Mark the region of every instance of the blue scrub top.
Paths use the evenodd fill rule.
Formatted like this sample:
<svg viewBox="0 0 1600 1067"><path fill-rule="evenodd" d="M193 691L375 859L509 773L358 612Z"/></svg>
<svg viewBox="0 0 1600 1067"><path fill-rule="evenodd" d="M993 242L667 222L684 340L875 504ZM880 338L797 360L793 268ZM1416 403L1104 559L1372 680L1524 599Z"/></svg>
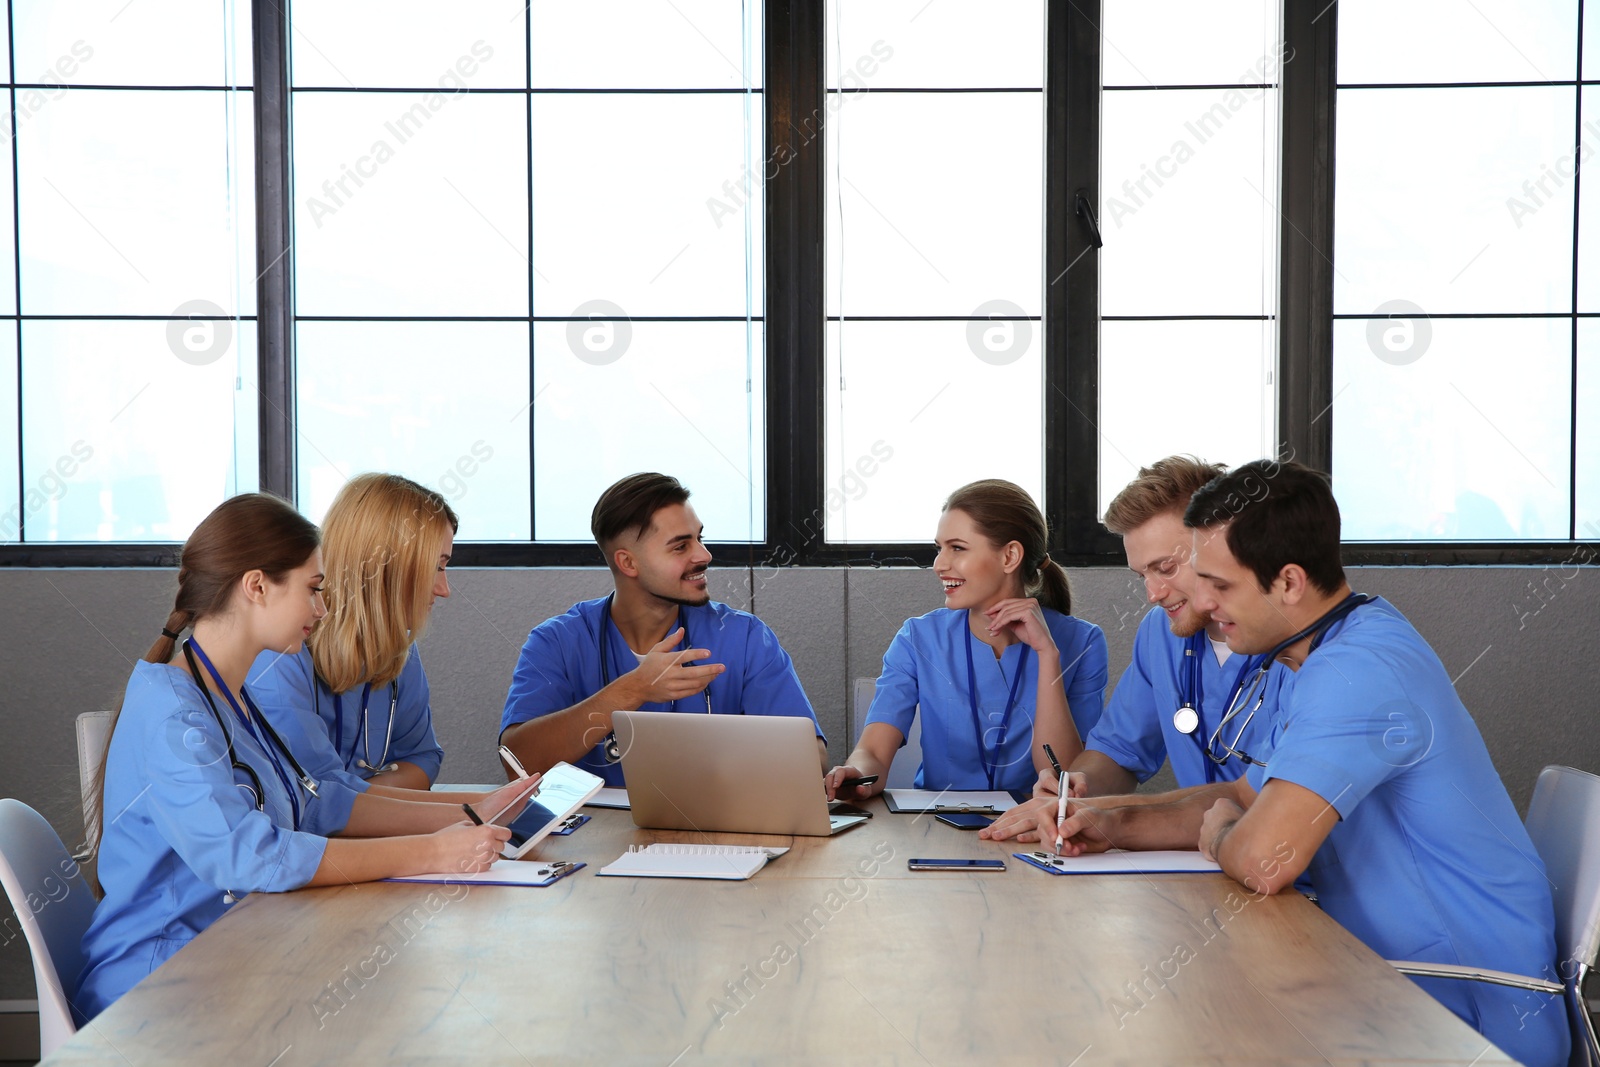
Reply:
<svg viewBox="0 0 1600 1067"><path fill-rule="evenodd" d="M354 797L335 782L320 783L321 800L301 789L286 759L283 768L302 808L302 832L294 831L291 802L270 757L234 716L225 701L218 701L239 761L255 770L265 794L265 812L239 784L255 784L227 758L226 737L186 668L140 661L132 673L109 745L105 779L103 833L97 872L104 891L82 943L87 962L73 1004L91 1019L184 946L225 912L224 894L287 891L303 886L314 876L327 844L324 834L342 829L343 822L327 818L326 806L342 804L346 817Z"/></svg>
<svg viewBox="0 0 1600 1067"><path fill-rule="evenodd" d="M698 663L722 663L728 668L708 685L713 713L805 716L816 724L816 715L801 686L791 660L769 627L754 615L714 602L682 609L687 631L685 647L709 649L710 657ZM532 630L520 654L504 707L501 732L512 725L570 708L603 688L599 656L600 620L606 597L575 604L568 612L545 621ZM638 660L611 620L607 640L612 682L638 667ZM609 786L625 786L621 765L606 762L602 740L577 765L604 778ZM646 703L637 710L660 712L706 712L705 695L699 694L671 703ZM825 740L819 725L815 734Z"/></svg>
<svg viewBox="0 0 1600 1067"><path fill-rule="evenodd" d="M1200 654L1199 691L1194 700L1201 721L1192 735L1181 734L1173 723L1174 712L1181 706L1188 682L1185 654L1190 639L1173 636L1165 611L1156 606L1143 618L1134 640L1131 661L1108 700L1103 715L1085 740L1085 747L1104 754L1144 783L1170 758L1179 788L1207 784L1206 765L1214 766L1214 781L1232 781L1241 776L1246 766L1233 756L1219 767L1202 751L1227 709L1227 702L1250 657L1236 654L1220 665L1208 640ZM1264 701L1235 746L1252 755L1268 745L1282 684L1293 673L1279 663L1269 669L1263 693ZM1231 742L1244 714L1230 723L1224 737Z"/></svg>
<svg viewBox="0 0 1600 1067"><path fill-rule="evenodd" d="M431 784L437 777L444 757L432 726L429 686L416 644L412 645L396 683L394 721L386 760L382 759L390 705L391 687L373 686L368 700L367 731L363 732L361 708L362 684L341 695L339 712L336 716L333 692L315 674L309 647L294 655L264 652L253 665L247 681L248 690L309 771L331 775L334 766L363 781L377 772L356 766L365 758L378 767L393 761L408 761L425 771ZM302 757L301 741L310 753Z"/></svg>
<svg viewBox="0 0 1600 1067"><path fill-rule="evenodd" d="M923 760L914 782L918 789L990 790L972 716L967 679L968 616L965 610L942 608L905 622L887 650L866 723L885 722L907 736L919 709L922 716L921 744ZM1087 737L1101 716L1104 689L1108 679L1107 641L1098 626L1047 608L1042 612L1059 651L1069 711L1081 737ZM1037 779L1031 752L1038 683L1038 657L1030 650L1005 740L998 753L988 752L989 763L999 765L993 789L1030 791ZM973 658L986 751L994 745L1023 648L1020 642L1006 646L998 661L989 646L973 638Z"/></svg>
<svg viewBox="0 0 1600 1067"><path fill-rule="evenodd" d="M1470 965L1557 980L1552 897L1544 866L1514 808L1475 725L1436 653L1397 609L1377 598L1333 626L1283 693L1266 768L1250 767L1247 781L1258 791L1272 778L1296 783L1326 800L1341 817L1310 863L1310 872L1322 909L1385 959ZM1517 1061L1532 1065L1566 1064L1570 1037L1563 998L1466 981L1415 979L1419 985Z"/></svg>

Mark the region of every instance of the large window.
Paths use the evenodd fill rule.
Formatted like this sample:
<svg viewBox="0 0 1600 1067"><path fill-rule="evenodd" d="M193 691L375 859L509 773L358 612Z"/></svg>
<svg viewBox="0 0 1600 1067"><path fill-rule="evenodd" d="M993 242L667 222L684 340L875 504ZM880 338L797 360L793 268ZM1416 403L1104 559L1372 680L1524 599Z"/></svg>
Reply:
<svg viewBox="0 0 1600 1067"><path fill-rule="evenodd" d="M830 542L931 542L941 503L952 489L978 478L1003 476L1044 497L1044 169L1045 5L1042 0L987 5L980 19L966 6L910 0L864 4L835 0L827 5L826 62L826 482L836 506L826 508L824 532Z"/></svg>
<svg viewBox="0 0 1600 1067"><path fill-rule="evenodd" d="M1144 466L1163 456L1185 451L1232 465L1274 453L1276 442L1276 301L1278 81L1285 59L1276 3L1255 0L1199 4L1177 0L1104 0L1100 223L1104 238L1101 267L1099 510Z"/></svg>
<svg viewBox="0 0 1600 1067"><path fill-rule="evenodd" d="M0 165L0 449L0 541L179 541L220 499L257 481L253 116L248 5L207 0L130 5L116 0L14 0L8 6L5 93L9 128Z"/></svg>
<svg viewBox="0 0 1600 1067"><path fill-rule="evenodd" d="M1088 3L720 0L253 0L12 0L0 22L0 66L11 127L0 165L0 397L0 564L163 563L204 513L230 493L263 486L290 496L315 520L354 472L395 470L441 490L461 512L463 563L589 564L588 514L603 486L637 469L668 470L689 484L711 540L736 544L750 563L926 562L939 503L953 487L982 476L1016 480L1044 505L1063 562L1118 561L1098 516L1138 467L1178 450L1229 463L1286 453L1332 469L1355 559L1565 560L1573 539L1600 540L1600 220L1577 173L1600 145L1600 28L1576 0L1102 1Z"/></svg>
<svg viewBox="0 0 1600 1067"><path fill-rule="evenodd" d="M1600 442L1594 435L1595 336L1588 315L1600 310L1595 282L1595 201L1586 206L1574 172L1600 142L1593 129L1600 102L1580 79L1600 72L1581 52L1578 0L1480 0L1474 3L1353 1L1340 4L1335 221L1333 468L1348 538L1384 540L1553 540L1600 535Z"/></svg>
<svg viewBox="0 0 1600 1067"><path fill-rule="evenodd" d="M356 470L392 469L434 486L460 506L465 540L586 541L592 501L607 484L637 469L667 469L691 486L711 538L735 541L763 540L764 443L760 10L731 0L629 5L628 22L618 26L616 5L494 0L465 5L338 0L295 0L291 12L299 493L308 514L319 517L343 481Z"/></svg>

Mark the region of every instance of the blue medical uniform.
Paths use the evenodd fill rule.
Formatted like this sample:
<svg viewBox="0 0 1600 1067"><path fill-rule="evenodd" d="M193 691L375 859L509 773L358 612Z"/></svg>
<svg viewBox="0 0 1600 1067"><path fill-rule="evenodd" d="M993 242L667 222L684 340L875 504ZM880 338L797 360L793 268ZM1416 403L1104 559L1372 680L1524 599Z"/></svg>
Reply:
<svg viewBox="0 0 1600 1067"><path fill-rule="evenodd" d="M1135 636L1131 661L1108 700L1102 716L1086 738L1085 747L1103 753L1143 783L1153 776L1169 758L1179 788L1238 779L1246 766L1233 756L1219 767L1202 751L1227 709L1228 702L1251 657L1234 654L1220 665L1208 639L1199 651L1198 693L1191 698L1199 714L1199 725L1191 736L1180 733L1174 723L1174 714L1188 694L1188 675L1184 656L1192 640L1173 635L1166 613L1158 606L1145 615ZM1275 718L1280 688L1291 672L1281 664L1272 665L1265 680L1262 703L1235 746L1249 754L1266 744ZM1224 736L1230 742L1245 717L1243 713L1230 724ZM1211 778L1207 778L1207 764L1213 768Z"/></svg>
<svg viewBox="0 0 1600 1067"><path fill-rule="evenodd" d="M1544 867L1496 771L1478 730L1435 652L1396 608L1376 598L1331 627L1282 694L1265 768L1251 766L1247 782L1258 791L1273 778L1296 783L1326 800L1341 817L1310 863L1322 909L1385 959L1470 965L1556 980L1553 903ZM1570 1037L1563 998L1468 981L1415 979L1420 986L1513 1058L1530 1065L1566 1064Z"/></svg>
<svg viewBox="0 0 1600 1067"><path fill-rule="evenodd" d="M286 760L282 766L301 810L301 831L294 830L293 802L269 755L238 721L224 700L217 703L229 728L226 736L189 672L182 667L140 661L131 676L108 750L98 874L104 893L82 942L87 964L73 1002L90 1019L186 945L227 910L223 894L288 891L305 885L314 875L327 845L324 835L342 829L356 795L335 782L318 783L320 798L302 788ZM254 769L264 793L265 811L257 810L254 796L239 785L255 786L249 775L232 767L225 744L231 734L237 760Z"/></svg>
<svg viewBox="0 0 1600 1067"><path fill-rule="evenodd" d="M818 737L826 740L788 656L769 627L754 615L714 602L681 609L687 632L683 647L709 649L710 657L697 663L722 663L727 669L708 685L712 713L804 716L812 720ZM520 654L504 708L501 729L570 708L604 688L600 659L600 625L607 597L577 603L568 611L533 628ZM607 620L606 638L610 679L614 681L638 667L638 657L628 646L612 620ZM602 739L577 765L604 778L609 786L625 786L621 765L606 762ZM637 710L652 712L706 712L704 693L667 703L646 703Z"/></svg>
<svg viewBox="0 0 1600 1067"><path fill-rule="evenodd" d="M921 743L923 760L915 780L916 788L970 790L1030 790L1037 779L1031 752L1038 685L1038 658L1029 648L1015 704L1000 744L1005 707L1026 645L1019 642L1006 646L998 661L989 646L970 636L967 611L943 608L906 621L887 649L866 723L884 722L908 736L917 713L922 715ZM1098 626L1047 608L1042 612L1059 652L1069 711L1081 737L1088 736L1101 714L1108 673L1107 641ZM967 679L967 641L971 639L982 741L974 721ZM992 785L984 762L997 769Z"/></svg>
<svg viewBox="0 0 1600 1067"><path fill-rule="evenodd" d="M330 761L363 782L378 772L356 766L364 758L377 767L396 761L412 762L426 773L430 782L436 780L444 756L432 726L429 686L416 645L412 645L396 683L394 721L386 759L383 744L389 724L391 686L373 686L367 700L367 727L363 731L362 696L365 685L358 685L341 695L337 704L329 687L315 673L309 647L294 656L265 651L252 666L246 687L310 772L328 774ZM302 755L301 739L308 754Z"/></svg>

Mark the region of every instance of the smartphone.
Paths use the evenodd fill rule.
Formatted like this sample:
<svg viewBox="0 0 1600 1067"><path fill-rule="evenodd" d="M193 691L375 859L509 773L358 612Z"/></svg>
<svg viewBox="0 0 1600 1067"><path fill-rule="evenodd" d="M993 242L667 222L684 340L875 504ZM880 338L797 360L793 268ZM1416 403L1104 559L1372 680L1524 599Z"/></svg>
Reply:
<svg viewBox="0 0 1600 1067"><path fill-rule="evenodd" d="M936 813L936 820L956 828L967 830L977 830L990 825L994 820L987 816L974 813Z"/></svg>
<svg viewBox="0 0 1600 1067"><path fill-rule="evenodd" d="M947 859L913 858L908 861L908 870L943 870L989 872L1004 871L1006 866L1003 860L993 859Z"/></svg>

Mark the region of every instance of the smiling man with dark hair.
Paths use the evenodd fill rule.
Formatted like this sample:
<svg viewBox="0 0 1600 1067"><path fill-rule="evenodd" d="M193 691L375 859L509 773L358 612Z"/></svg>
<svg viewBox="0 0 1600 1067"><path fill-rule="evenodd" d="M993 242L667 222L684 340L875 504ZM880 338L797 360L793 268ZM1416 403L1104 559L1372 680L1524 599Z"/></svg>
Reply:
<svg viewBox="0 0 1600 1067"><path fill-rule="evenodd" d="M706 576L712 557L702 541L703 527L688 501L689 491L667 474L641 473L621 479L602 494L592 513L591 528L613 577L614 593L584 602L534 628L522 649L503 712L501 739L531 771L541 771L560 761L571 762L605 778L613 786L625 785L612 729L612 712L623 710L805 716L817 722L789 658L770 629L755 616L710 600ZM826 742L818 726L819 772L827 766Z"/></svg>

